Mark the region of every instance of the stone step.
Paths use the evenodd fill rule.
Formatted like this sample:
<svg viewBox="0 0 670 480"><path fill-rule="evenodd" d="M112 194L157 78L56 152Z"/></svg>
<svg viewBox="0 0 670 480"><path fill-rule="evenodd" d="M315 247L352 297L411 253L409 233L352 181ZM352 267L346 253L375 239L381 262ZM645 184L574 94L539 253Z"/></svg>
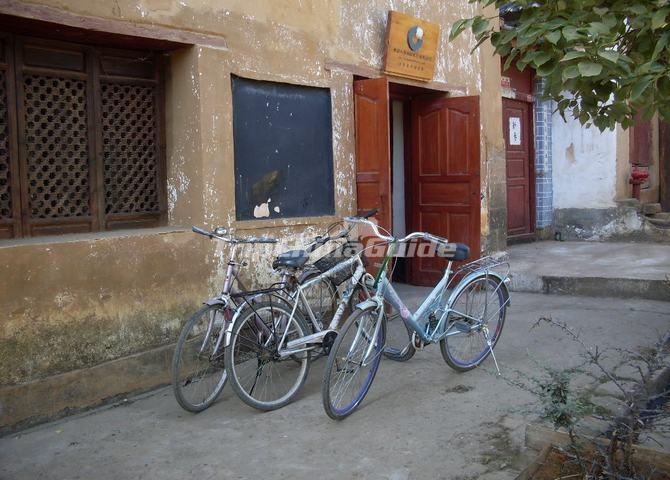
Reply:
<svg viewBox="0 0 670 480"><path fill-rule="evenodd" d="M649 216L645 218L653 225L659 228L668 229L670 229L670 218L666 219L650 217Z"/></svg>
<svg viewBox="0 0 670 480"><path fill-rule="evenodd" d="M642 205L642 210L643 214L648 215L657 214L663 211L660 203L646 203Z"/></svg>
<svg viewBox="0 0 670 480"><path fill-rule="evenodd" d="M650 217L655 219L662 220L670 220L670 212L660 212L652 215L650 215Z"/></svg>

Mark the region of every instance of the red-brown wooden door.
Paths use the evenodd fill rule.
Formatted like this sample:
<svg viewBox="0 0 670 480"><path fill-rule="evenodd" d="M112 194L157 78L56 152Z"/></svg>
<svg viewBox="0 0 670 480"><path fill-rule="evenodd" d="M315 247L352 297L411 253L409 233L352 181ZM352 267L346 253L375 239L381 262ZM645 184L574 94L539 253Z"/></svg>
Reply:
<svg viewBox="0 0 670 480"><path fill-rule="evenodd" d="M389 100L388 82L386 78L358 80L354 82L354 87L356 147L356 175L357 207L359 215L373 209L379 210L374 219L387 231L391 231L391 178ZM372 273L377 271L376 264L380 263L381 257L371 258L371 264L368 269Z"/></svg>
<svg viewBox="0 0 670 480"><path fill-rule="evenodd" d="M412 165L411 169L412 187L412 230L428 232L447 238L451 241L465 243L471 248L471 258L478 258L480 253L480 138L479 97L454 97L456 98L418 99L412 102ZM448 260L440 258L415 256L411 262L410 273L411 284L419 285L435 285L443 275Z"/></svg>
<svg viewBox="0 0 670 480"><path fill-rule="evenodd" d="M384 229L390 230L391 224L391 196L389 103L388 82L386 78L359 80L354 82L356 145L356 181L358 214L377 208L378 212L375 218Z"/></svg>
<svg viewBox="0 0 670 480"><path fill-rule="evenodd" d="M533 147L532 130L531 104L521 101L503 98L503 127L506 149L507 197L507 231L509 237L528 235L532 235L534 231L533 206L534 195L531 163Z"/></svg>

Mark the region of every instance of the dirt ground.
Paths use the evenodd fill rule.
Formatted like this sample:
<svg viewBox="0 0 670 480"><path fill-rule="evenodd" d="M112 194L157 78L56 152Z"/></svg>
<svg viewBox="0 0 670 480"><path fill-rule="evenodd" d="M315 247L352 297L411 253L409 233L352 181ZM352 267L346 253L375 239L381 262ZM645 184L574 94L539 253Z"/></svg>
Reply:
<svg viewBox="0 0 670 480"><path fill-rule="evenodd" d="M443 361L438 346L429 346L403 365L384 359L375 382L359 410L343 422L334 422L326 416L321 405L320 385L324 359L317 360L303 392L295 403L275 412L260 413L241 403L228 385L217 403L197 416L181 410L167 387L115 406L100 409L0 439L0 479L110 479L259 478L454 479L514 479L527 460L523 445L525 425L535 418L527 394L494 375L493 362L489 359L481 368L461 375L449 369ZM577 346L558 332L545 327L529 330L538 317L549 315L579 329L586 342L627 347L653 343L656 332L670 328L670 303L639 300L561 296L516 293L496 353L505 377L514 372L537 372L536 360L562 366L574 361ZM410 303L422 289L404 288L402 295Z"/></svg>

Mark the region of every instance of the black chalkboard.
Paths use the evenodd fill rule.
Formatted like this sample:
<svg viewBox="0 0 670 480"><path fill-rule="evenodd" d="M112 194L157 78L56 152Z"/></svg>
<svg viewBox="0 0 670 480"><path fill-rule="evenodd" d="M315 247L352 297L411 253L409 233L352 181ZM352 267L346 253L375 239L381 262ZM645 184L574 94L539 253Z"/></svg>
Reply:
<svg viewBox="0 0 670 480"><path fill-rule="evenodd" d="M333 154L332 139L331 98L329 89L253 80L232 76L236 216L237 220L334 215Z"/></svg>

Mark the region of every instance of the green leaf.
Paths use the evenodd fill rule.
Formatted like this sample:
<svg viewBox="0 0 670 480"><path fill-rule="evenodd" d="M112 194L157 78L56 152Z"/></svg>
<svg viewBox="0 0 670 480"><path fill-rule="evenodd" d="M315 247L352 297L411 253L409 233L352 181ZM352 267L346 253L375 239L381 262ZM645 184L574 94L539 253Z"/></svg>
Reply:
<svg viewBox="0 0 670 480"><path fill-rule="evenodd" d="M632 86L631 91L630 100L633 101L637 100L644 92L649 86L651 82L651 77L645 76L635 82Z"/></svg>
<svg viewBox="0 0 670 480"><path fill-rule="evenodd" d="M588 29L591 34L595 36L604 35L606 35L610 33L610 29L608 26L601 22L591 22Z"/></svg>
<svg viewBox="0 0 670 480"><path fill-rule="evenodd" d="M628 10L635 14L639 16L644 15L647 13L647 9L644 5L638 4L634 4L629 7L628 6Z"/></svg>
<svg viewBox="0 0 670 480"><path fill-rule="evenodd" d="M620 54L618 52L610 50L600 50L597 52L599 56L607 60L614 63L617 63L620 58Z"/></svg>
<svg viewBox="0 0 670 480"><path fill-rule="evenodd" d="M666 76L663 76L658 79L657 83L657 87L660 94L666 98L670 98L670 77Z"/></svg>
<svg viewBox="0 0 670 480"><path fill-rule="evenodd" d="M564 82L568 80L569 79L578 77L580 74L578 67L574 65L572 65L563 70L562 74L562 78Z"/></svg>
<svg viewBox="0 0 670 480"><path fill-rule="evenodd" d="M615 15L611 13L608 14L603 16L602 20L605 25L610 29L616 27L618 23L619 25L619 21L616 15Z"/></svg>
<svg viewBox="0 0 670 480"><path fill-rule="evenodd" d="M652 16L651 22L651 26L652 30L660 29L666 22L666 18L670 10L670 8L666 8L662 8L656 11Z"/></svg>
<svg viewBox="0 0 670 480"><path fill-rule="evenodd" d="M565 38L569 41L573 41L581 38L582 36L577 30L577 28L573 26L569 26L564 28L563 27L562 33Z"/></svg>
<svg viewBox="0 0 670 480"><path fill-rule="evenodd" d="M479 36L489 28L489 21L481 17L475 17L474 21L472 25L472 31L475 36Z"/></svg>
<svg viewBox="0 0 670 480"><path fill-rule="evenodd" d="M536 70L537 75L541 77L547 76L551 74L556 68L558 64L558 62L554 59L551 60L545 63Z"/></svg>
<svg viewBox="0 0 670 480"><path fill-rule="evenodd" d="M545 39L551 43L555 45L557 44L561 37L561 31L559 30L555 30L550 32L545 35Z"/></svg>
<svg viewBox="0 0 670 480"><path fill-rule="evenodd" d="M562 61L569 61L578 58L582 58L586 56L586 52L574 50L570 50L572 51L567 52L561 60Z"/></svg>
<svg viewBox="0 0 670 480"><path fill-rule="evenodd" d="M586 77L590 77L599 75L602 71L602 65L597 63L589 62L579 62L578 67L579 72L581 76Z"/></svg>
<svg viewBox="0 0 670 480"><path fill-rule="evenodd" d="M669 38L669 33L665 31L660 37L658 41L655 46L654 50L651 57L652 61L657 59L661 52L667 47Z"/></svg>
<svg viewBox="0 0 670 480"><path fill-rule="evenodd" d="M460 19L453 24L449 36L449 41L451 41L457 37L472 23L473 19Z"/></svg>
<svg viewBox="0 0 670 480"><path fill-rule="evenodd" d="M549 53L545 52L537 52L537 53L532 60L532 62L536 68L541 66L551 59L552 57Z"/></svg>

